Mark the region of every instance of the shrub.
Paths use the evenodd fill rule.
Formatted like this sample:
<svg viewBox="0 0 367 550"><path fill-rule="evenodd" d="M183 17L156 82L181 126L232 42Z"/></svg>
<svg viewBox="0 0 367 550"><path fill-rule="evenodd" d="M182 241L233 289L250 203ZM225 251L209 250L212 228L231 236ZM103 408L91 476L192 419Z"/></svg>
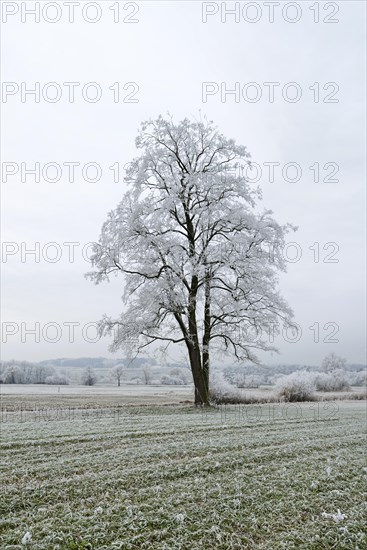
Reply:
<svg viewBox="0 0 367 550"><path fill-rule="evenodd" d="M161 384L166 385L184 385L184 383L182 379L175 376L173 376L165 375L161 377Z"/></svg>
<svg viewBox="0 0 367 550"><path fill-rule="evenodd" d="M294 372L289 375L283 377L278 380L276 386L276 393L278 398L288 402L307 401L311 401L315 399L314 392L316 388L314 380L314 376L310 373L305 371L301 372Z"/></svg>
<svg viewBox="0 0 367 550"><path fill-rule="evenodd" d="M249 375L239 374L235 382L238 388L258 388L264 381L264 377L259 375Z"/></svg>
<svg viewBox="0 0 367 550"><path fill-rule="evenodd" d="M183 384L188 384L192 381L192 377L190 371L187 369L182 369L175 367L177 368L172 368L169 373L169 376L178 378L182 380Z"/></svg>
<svg viewBox="0 0 367 550"><path fill-rule="evenodd" d="M142 381L140 377L135 377L131 379L130 382L132 384L138 385L142 383Z"/></svg>
<svg viewBox="0 0 367 550"><path fill-rule="evenodd" d="M211 402L215 404L236 403L241 403L241 394L240 390L226 380L222 372L214 372L210 374L209 387L209 397Z"/></svg>
<svg viewBox="0 0 367 550"><path fill-rule="evenodd" d="M57 374L46 377L45 382L45 384L54 385L68 385L70 384L70 380L67 376L60 374Z"/></svg>
<svg viewBox="0 0 367 550"><path fill-rule="evenodd" d="M95 385L97 381L97 377L92 367L87 367L83 373L81 380L83 384L87 386L91 386Z"/></svg>
<svg viewBox="0 0 367 550"><path fill-rule="evenodd" d="M367 371L365 370L364 370L356 372L352 373L351 372L349 376L350 384L354 386L366 386L367 384Z"/></svg>
<svg viewBox="0 0 367 550"><path fill-rule="evenodd" d="M331 372L317 374L315 378L316 387L318 391L348 391L350 388L350 386L347 373L340 369L338 369Z"/></svg>

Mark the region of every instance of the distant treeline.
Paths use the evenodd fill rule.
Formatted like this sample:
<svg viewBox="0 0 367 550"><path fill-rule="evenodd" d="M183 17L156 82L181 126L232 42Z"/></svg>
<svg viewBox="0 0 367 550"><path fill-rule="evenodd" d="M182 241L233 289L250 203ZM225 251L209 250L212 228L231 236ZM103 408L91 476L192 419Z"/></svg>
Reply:
<svg viewBox="0 0 367 550"><path fill-rule="evenodd" d="M139 369L144 371L152 367L159 367L156 360L148 358L136 358L132 360L124 359L113 359L99 357L95 358L64 358L47 360L35 363L15 360L0 362L0 383L13 384L69 384L75 376L71 370L69 375L68 369L106 369L106 377L116 365L122 366L126 369ZM279 376L286 375L299 371L318 372L321 367L297 364L282 364L269 366L265 365L242 364L224 366L214 365L212 369L223 371L226 380L237 385L247 387L256 387L260 385L274 384ZM344 368L346 372L358 374L357 378L351 377L351 383L361 384L365 380L367 366L362 364L346 364ZM170 369L182 369L182 365L174 363L166 363L163 370Z"/></svg>
<svg viewBox="0 0 367 550"><path fill-rule="evenodd" d="M64 368L73 367L84 368L88 367L97 368L111 368L119 364L123 364L127 367L136 368L142 368L143 366L148 364L152 366L156 364L156 360L148 358L137 358L131 359L121 358L117 358L91 357L93 358L84 357L80 358L66 358L52 359L39 362L39 364L43 364L55 367L60 367Z"/></svg>
<svg viewBox="0 0 367 550"><path fill-rule="evenodd" d="M70 383L70 379L63 374L57 373L52 365L39 363L32 363L25 361L13 361L0 362L0 383L13 384L54 384L61 385Z"/></svg>

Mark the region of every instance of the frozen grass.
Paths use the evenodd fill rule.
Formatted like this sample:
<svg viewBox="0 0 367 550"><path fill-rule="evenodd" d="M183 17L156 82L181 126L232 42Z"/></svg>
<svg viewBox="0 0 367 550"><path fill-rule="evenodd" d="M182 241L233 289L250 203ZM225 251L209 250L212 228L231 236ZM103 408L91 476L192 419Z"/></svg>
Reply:
<svg viewBox="0 0 367 550"><path fill-rule="evenodd" d="M86 402L106 403L141 404L175 404L185 401L194 401L194 394L193 385L134 385L122 383L119 388L116 384L89 386L77 385L59 386L40 384L0 384L0 393L2 402L6 404L9 399L14 403L40 401L45 402L46 398L50 403L68 403L82 404ZM244 404L261 403L269 403L280 402L274 386L264 386L257 388L235 389L235 396L228 395L226 399L221 391L222 402L234 403L239 402ZM315 400L367 399L366 388L355 386L348 391L332 392L315 391Z"/></svg>
<svg viewBox="0 0 367 550"><path fill-rule="evenodd" d="M105 395L110 396L150 396L174 394L181 395L189 395L193 394L193 385L189 385L171 388L171 386L163 385L134 385L121 383L120 387L115 384L90 386L78 385L63 385L59 386L43 384L0 384L0 393L3 395L58 395L97 396ZM60 387L60 392L57 388Z"/></svg>
<svg viewBox="0 0 367 550"><path fill-rule="evenodd" d="M2 434L0 547L7 550L25 548L45 550L181 549L362 549L367 545L364 529L366 465L364 459L365 402L277 404L222 407L204 412L185 405L107 406L101 395L100 409L70 408L67 400L57 406L46 396L23 409L10 402L3 415Z"/></svg>
<svg viewBox="0 0 367 550"><path fill-rule="evenodd" d="M141 404L146 403L157 404L179 403L180 401L193 400L194 396L193 386L167 386L145 385L133 385L121 384L120 388L116 385L94 386L71 385L67 386L39 385L5 384L0 384L0 391L2 403L5 404L9 402L18 404L22 402L29 403L42 401L42 403L48 402L55 404L72 403L78 406L87 403L95 403L100 406L102 404Z"/></svg>

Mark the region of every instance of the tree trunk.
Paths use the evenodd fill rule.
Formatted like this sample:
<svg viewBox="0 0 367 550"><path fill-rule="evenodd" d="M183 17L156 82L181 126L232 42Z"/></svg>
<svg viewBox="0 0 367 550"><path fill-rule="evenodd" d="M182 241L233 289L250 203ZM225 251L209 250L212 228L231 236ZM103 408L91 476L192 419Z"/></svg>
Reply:
<svg viewBox="0 0 367 550"><path fill-rule="evenodd" d="M204 332L202 342L202 362L203 378L204 384L207 389L207 393L209 394L209 358L210 360L209 351L209 346L211 334L211 323L210 298L211 300L210 291L210 272L206 271L205 290L204 317Z"/></svg>
<svg viewBox="0 0 367 550"><path fill-rule="evenodd" d="M195 406L209 406L209 392L208 381L204 374L201 362L200 349L190 346L189 353L190 363L194 382L195 390Z"/></svg>
<svg viewBox="0 0 367 550"><path fill-rule="evenodd" d="M205 386L207 389L208 397L209 395L209 351L208 349L203 351L203 366L202 370L203 382Z"/></svg>
<svg viewBox="0 0 367 550"><path fill-rule="evenodd" d="M195 388L195 405L198 406L206 406L204 407L210 406L209 397L209 388L203 372L199 373L201 374L199 378L198 384Z"/></svg>

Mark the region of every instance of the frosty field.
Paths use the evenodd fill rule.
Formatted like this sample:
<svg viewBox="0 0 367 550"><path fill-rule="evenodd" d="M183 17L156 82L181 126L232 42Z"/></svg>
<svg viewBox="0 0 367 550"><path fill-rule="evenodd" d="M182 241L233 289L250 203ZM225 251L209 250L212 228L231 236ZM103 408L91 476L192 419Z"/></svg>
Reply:
<svg viewBox="0 0 367 550"><path fill-rule="evenodd" d="M75 395L2 395L2 403L0 547L6 549L28 548L35 549L206 549L362 549L367 547L366 533L364 529L367 466L365 462L366 401L356 401L229 406L205 412L177 402L185 396L175 396L171 404L125 404L117 398L95 394L86 398Z"/></svg>

